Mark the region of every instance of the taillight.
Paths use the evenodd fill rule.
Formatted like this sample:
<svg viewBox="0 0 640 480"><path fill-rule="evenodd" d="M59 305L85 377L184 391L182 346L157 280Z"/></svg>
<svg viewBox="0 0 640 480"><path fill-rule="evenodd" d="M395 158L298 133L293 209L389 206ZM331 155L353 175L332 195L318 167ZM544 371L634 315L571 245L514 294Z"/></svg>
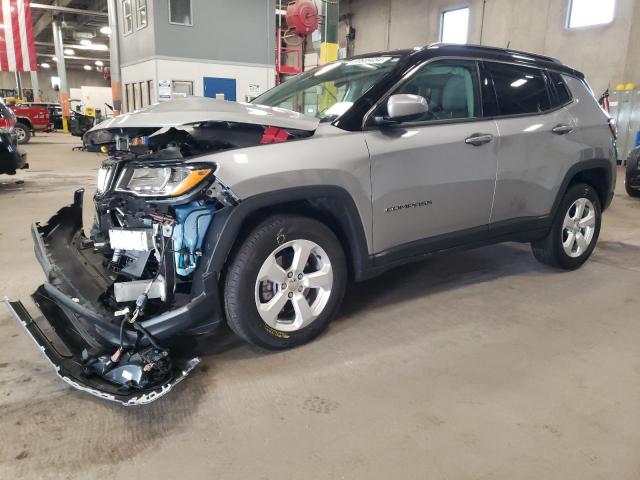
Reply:
<svg viewBox="0 0 640 480"><path fill-rule="evenodd" d="M615 141L615 138L616 140L618 135L617 126L614 119L613 118L609 118L608 122L611 133Z"/></svg>

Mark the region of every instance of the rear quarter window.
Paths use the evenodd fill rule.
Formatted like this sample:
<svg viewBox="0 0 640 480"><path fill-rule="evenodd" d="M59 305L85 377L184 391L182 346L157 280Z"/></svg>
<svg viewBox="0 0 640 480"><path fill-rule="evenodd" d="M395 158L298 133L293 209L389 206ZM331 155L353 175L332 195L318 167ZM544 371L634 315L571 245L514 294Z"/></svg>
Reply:
<svg viewBox="0 0 640 480"><path fill-rule="evenodd" d="M572 95L561 74L557 72L549 72L549 76L551 84L553 88L553 102L554 106L562 106L567 104L573 99Z"/></svg>
<svg viewBox="0 0 640 480"><path fill-rule="evenodd" d="M493 79L500 115L504 116L540 113L551 109L551 101L546 79L544 73L536 68L516 65L487 62L485 67Z"/></svg>

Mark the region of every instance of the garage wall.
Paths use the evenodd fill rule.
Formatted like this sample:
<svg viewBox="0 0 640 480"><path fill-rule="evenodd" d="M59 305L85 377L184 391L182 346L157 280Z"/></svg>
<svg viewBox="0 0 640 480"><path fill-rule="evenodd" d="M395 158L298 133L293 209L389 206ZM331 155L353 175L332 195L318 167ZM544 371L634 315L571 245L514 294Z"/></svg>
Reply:
<svg viewBox="0 0 640 480"><path fill-rule="evenodd" d="M67 69L67 79L70 88L79 88L82 86L94 86L109 87L110 83L105 80L102 72L71 69ZM51 85L51 76L57 76L57 71L53 68L48 70L41 69L38 73L38 79L39 87L42 93L41 97L43 101L47 101L58 102L59 98L58 92L54 91ZM16 89L15 74L8 72L0 72L0 88L7 89ZM30 73L21 73L21 79L23 88L31 89Z"/></svg>
<svg viewBox="0 0 640 480"><path fill-rule="evenodd" d="M624 81L635 81L640 84L640 55L632 53L628 46L633 45L636 52L640 47L640 30L637 0L617 0L616 17L610 25L576 30L567 29L565 25L568 11L569 0L471 0L467 1L451 0L342 0L341 5L341 18L350 13L352 25L356 30L356 39L351 45L351 53L356 54L378 50L407 48L439 41L441 15L443 11L466 6L470 7L469 43L511 48L549 55L558 58L565 63L584 72L597 93ZM636 20L632 32L632 23L635 15Z"/></svg>

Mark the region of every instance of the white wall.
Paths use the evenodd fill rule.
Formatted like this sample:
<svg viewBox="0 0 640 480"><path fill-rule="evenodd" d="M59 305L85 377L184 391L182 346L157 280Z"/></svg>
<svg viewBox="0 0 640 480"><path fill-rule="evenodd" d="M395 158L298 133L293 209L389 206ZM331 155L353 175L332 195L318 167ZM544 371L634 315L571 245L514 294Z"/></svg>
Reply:
<svg viewBox="0 0 640 480"><path fill-rule="evenodd" d="M622 82L640 83L640 11L640 0L616 0L616 15L614 21L607 25L581 29L567 29L566 22L570 0L341 0L341 15L350 14L352 23L356 30L356 39L351 46L351 53L359 54L380 50L407 48L439 41L441 16L443 11L466 6L470 7L468 43L478 44L523 50L555 57L572 67L584 72L597 94Z"/></svg>
<svg viewBox="0 0 640 480"><path fill-rule="evenodd" d="M82 86L93 86L110 87L110 83L105 79L102 72L73 69L67 69L67 80L69 84L69 88L79 88ZM59 93L54 91L51 85L51 76L57 76L56 68L50 69L42 69L38 71L38 77L39 87L42 93L41 96L42 101L59 102ZM11 72L0 72L0 88L7 89L15 89L16 85L15 78L15 74ZM21 73L21 80L23 88L31 89L31 81L29 73Z"/></svg>

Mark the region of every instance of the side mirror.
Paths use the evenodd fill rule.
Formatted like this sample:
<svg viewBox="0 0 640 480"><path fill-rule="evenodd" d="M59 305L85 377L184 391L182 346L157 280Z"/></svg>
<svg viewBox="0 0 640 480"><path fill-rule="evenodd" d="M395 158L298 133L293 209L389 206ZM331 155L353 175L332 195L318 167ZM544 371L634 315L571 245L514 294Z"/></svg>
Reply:
<svg viewBox="0 0 640 480"><path fill-rule="evenodd" d="M429 111L427 100L422 96L410 94L396 94L388 98L387 107L388 116L381 120L394 123L410 121L419 119Z"/></svg>

